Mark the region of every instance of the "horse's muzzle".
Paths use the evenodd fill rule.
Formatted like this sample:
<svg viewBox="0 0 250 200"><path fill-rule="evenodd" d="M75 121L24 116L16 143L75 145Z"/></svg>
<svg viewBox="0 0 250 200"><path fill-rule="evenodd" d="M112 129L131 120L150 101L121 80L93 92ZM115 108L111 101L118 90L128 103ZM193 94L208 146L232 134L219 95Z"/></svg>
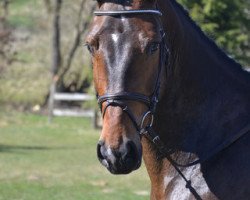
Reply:
<svg viewBox="0 0 250 200"><path fill-rule="evenodd" d="M140 147L139 150L134 143L134 142L130 141L125 144L124 148L114 149L108 148L106 147L104 142L100 141L97 146L97 155L100 162L113 174L127 174L139 168L141 164L142 155L142 151Z"/></svg>

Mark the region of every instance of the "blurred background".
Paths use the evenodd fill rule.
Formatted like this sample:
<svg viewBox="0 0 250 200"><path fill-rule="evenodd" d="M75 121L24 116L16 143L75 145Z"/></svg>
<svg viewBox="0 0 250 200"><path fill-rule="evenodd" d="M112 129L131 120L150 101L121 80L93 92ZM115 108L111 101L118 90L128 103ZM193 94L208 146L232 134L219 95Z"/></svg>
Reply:
<svg viewBox="0 0 250 200"><path fill-rule="evenodd" d="M96 157L96 143L98 139L100 122L98 115L96 103L93 97L92 75L90 57L84 46L84 38L87 32L91 20L95 2L87 0L0 0L0 200L9 200L79 199L93 200L102 199L129 199L134 200L149 199L149 180L144 166L130 175L124 176L114 176L109 174L99 163ZM240 0L178 0L189 12L191 16L207 35L214 40L231 57L235 59L247 69L250 64L250 1Z"/></svg>

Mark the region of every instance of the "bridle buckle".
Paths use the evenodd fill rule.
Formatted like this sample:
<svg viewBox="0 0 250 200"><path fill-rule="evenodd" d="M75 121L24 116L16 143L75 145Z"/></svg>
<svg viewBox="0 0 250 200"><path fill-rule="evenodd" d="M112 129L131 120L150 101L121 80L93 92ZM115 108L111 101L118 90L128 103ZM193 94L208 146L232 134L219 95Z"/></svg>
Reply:
<svg viewBox="0 0 250 200"><path fill-rule="evenodd" d="M147 111L144 115L141 121L140 129L143 130L144 129L151 128L153 126L154 120L154 116L152 112L151 111ZM149 124L144 126L144 124L146 120L148 117L149 115L150 117L150 123Z"/></svg>
<svg viewBox="0 0 250 200"><path fill-rule="evenodd" d="M160 138L161 137L158 136L154 137L152 141L154 144L158 144L160 140Z"/></svg>

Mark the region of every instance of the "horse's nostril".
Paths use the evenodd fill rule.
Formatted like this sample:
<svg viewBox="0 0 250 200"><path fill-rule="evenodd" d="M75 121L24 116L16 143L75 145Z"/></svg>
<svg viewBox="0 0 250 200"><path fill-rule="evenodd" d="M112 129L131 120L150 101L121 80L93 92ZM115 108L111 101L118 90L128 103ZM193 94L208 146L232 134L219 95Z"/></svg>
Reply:
<svg viewBox="0 0 250 200"><path fill-rule="evenodd" d="M102 164L104 166L107 168L109 168L109 164L107 160L105 154L105 150L106 152L104 142L103 143L102 141L98 143L97 146L97 156L99 160Z"/></svg>
<svg viewBox="0 0 250 200"><path fill-rule="evenodd" d="M99 160L103 160L104 158L103 151L104 143L103 142L99 142L97 145L97 155L99 159Z"/></svg>

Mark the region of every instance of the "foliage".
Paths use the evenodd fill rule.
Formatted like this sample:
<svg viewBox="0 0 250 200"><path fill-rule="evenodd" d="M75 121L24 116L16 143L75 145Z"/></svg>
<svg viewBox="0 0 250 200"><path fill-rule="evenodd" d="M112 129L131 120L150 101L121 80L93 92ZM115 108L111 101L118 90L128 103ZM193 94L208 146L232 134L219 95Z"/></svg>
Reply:
<svg viewBox="0 0 250 200"><path fill-rule="evenodd" d="M0 174L0 200L19 200L23 199L28 200L96 200L100 199L105 200L115 199L120 200L138 200L149 199L150 182L144 166L132 174L124 176L113 176L100 164L96 156L96 146L99 136L98 131L92 129L90 119L76 118L55 118L52 124L48 124L46 116L42 116L20 113L0 109Z"/></svg>
<svg viewBox="0 0 250 200"><path fill-rule="evenodd" d="M9 6L9 11L6 20L10 25L12 36L16 39L11 42L11 47L13 50L14 58L11 64L7 63L3 69L2 65L5 63L0 55L0 104L9 104L20 107L27 108L33 107L37 104L42 105L47 96L51 79L50 71L51 67L51 40L52 42L51 28L52 24L51 17L46 8L43 1L31 0L11 0ZM61 20L62 32L61 37L62 47L62 56L64 61L67 60L67 56L71 50L76 33L76 24L78 17L80 3L83 0L74 0L74 4L70 1L62 1L64 2L61 13ZM89 55L83 47L84 34L83 33L79 44L70 68L65 75L64 80L64 85L69 86L76 82L77 89L81 88L82 83L91 82L91 71ZM88 10L83 12L81 17L82 21L89 20L89 8L87 3L84 9ZM0 40L0 47L3 41L4 40ZM51 1L52 5L50 6L54 6L53 1Z"/></svg>
<svg viewBox="0 0 250 200"><path fill-rule="evenodd" d="M188 9L192 18L196 21L207 34L214 39L215 39L216 43L226 51L233 57L245 64L250 65L250 5L250 1L240 0L235 1L229 0L177 0Z"/></svg>
<svg viewBox="0 0 250 200"><path fill-rule="evenodd" d="M11 48L15 51L14 60L5 67L4 71L1 72L0 83L0 104L5 103L24 107L32 106L36 104L41 104L43 100L42 100L46 94L49 87L49 63L48 46L50 37L48 37L47 26L46 22L49 21L43 8L43 4L39 1L33 0L17 0L13 1L10 1L8 15L6 19L11 28L11 35L15 39L11 41ZM0 63L4 62L0 57Z"/></svg>
<svg viewBox="0 0 250 200"><path fill-rule="evenodd" d="M61 92L86 92L86 90L89 86L90 82L87 75L84 80L83 78L82 80L80 71L73 73L69 73L72 67L72 64L82 41L81 40L89 25L90 21L90 17L95 7L93 3L85 0L81 0L80 2L74 2L73 7L71 2L68 7L71 7L71 11L73 10L76 16L71 20L68 19L68 16L61 12L63 7L68 6L65 2L61 0L56 0L52 10L53 26L52 32L53 36L52 61L52 67L51 71L53 76L57 82L57 90ZM65 27L61 25L64 21L67 21L74 24L73 34L71 36L72 39L71 44L70 43L67 48L68 53L64 52L64 55L61 54L63 41L61 40L61 36L65 28ZM71 26L71 32L72 30L72 24ZM45 1L48 3L49 1ZM65 16L67 19L65 20Z"/></svg>

